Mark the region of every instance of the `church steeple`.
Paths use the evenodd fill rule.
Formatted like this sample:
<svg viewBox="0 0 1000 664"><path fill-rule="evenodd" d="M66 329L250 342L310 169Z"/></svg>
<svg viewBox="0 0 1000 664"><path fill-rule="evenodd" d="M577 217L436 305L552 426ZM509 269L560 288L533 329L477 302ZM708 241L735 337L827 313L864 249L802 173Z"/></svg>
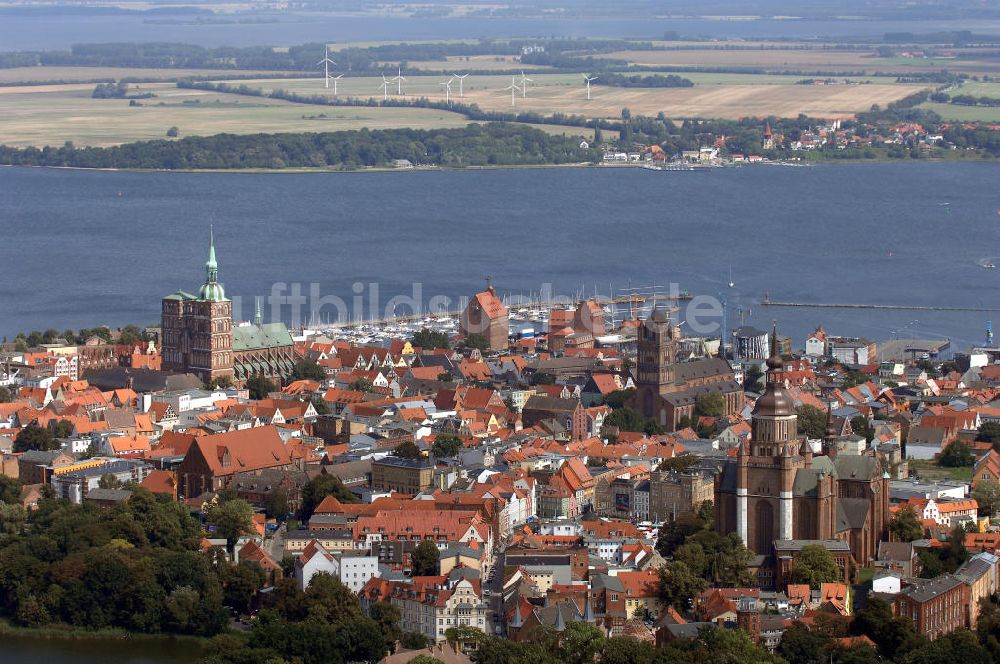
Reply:
<svg viewBox="0 0 1000 664"><path fill-rule="evenodd" d="M218 281L218 266L216 258L214 242L214 229L210 224L210 238L208 259L205 264L206 270L206 281L202 286L200 292L200 299L216 302L225 301L226 299L223 286Z"/></svg>
<svg viewBox="0 0 1000 664"><path fill-rule="evenodd" d="M823 447L826 455L833 459L836 459L838 448L837 444L838 432L834 423L832 413L832 405L828 405L827 414L827 421L823 441Z"/></svg>
<svg viewBox="0 0 1000 664"><path fill-rule="evenodd" d="M797 418L793 401L784 386L783 360L780 355L775 321L772 332L770 357L766 360L767 370L766 386L764 392L755 403L752 415L752 431L751 436L753 456L780 456L797 453L799 448L792 448L791 444L797 439Z"/></svg>

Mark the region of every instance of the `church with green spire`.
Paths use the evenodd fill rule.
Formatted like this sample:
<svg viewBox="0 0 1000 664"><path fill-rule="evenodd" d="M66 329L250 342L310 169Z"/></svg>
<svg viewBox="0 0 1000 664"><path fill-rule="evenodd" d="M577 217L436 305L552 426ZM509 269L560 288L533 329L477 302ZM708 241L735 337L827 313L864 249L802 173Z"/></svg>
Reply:
<svg viewBox="0 0 1000 664"><path fill-rule="evenodd" d="M218 279L218 267L214 239L214 230L210 229L209 248L205 280L196 295L180 290L164 297L161 304L161 337L163 369L196 374L207 384L230 384L241 387L250 377L261 375L279 384L291 373L294 366L293 339L284 323L263 324L258 301L254 322L233 326L232 303Z"/></svg>

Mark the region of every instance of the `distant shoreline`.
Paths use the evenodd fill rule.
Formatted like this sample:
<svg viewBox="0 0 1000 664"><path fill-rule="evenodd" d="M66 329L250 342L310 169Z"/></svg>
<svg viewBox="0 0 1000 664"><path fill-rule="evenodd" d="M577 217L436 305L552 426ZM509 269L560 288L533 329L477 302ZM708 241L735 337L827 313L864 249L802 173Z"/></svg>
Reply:
<svg viewBox="0 0 1000 664"><path fill-rule="evenodd" d="M73 166L47 166L0 164L1 168L18 168L48 170L121 173L154 173L287 175L320 174L414 173L480 171L523 170L556 169L644 170L641 164L615 165L584 163L554 164L493 165L460 167L448 166L418 166L402 168L388 166L345 169L322 167L294 167L278 169L255 168L237 169L155 169L133 168L104 168ZM762 168L770 166L850 166L860 164L999 164L1000 160L995 158L979 159L853 159L789 162L771 162L764 164L737 164L701 170L706 172L748 168ZM651 171L658 174L662 171Z"/></svg>

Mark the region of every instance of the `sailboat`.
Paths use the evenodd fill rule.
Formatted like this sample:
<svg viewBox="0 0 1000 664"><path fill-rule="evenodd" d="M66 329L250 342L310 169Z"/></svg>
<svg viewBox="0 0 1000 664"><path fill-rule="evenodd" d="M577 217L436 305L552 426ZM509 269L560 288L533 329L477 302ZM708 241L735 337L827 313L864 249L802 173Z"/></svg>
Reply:
<svg viewBox="0 0 1000 664"><path fill-rule="evenodd" d="M731 289L732 288L734 287L734 283L732 275L732 269L730 265L729 272L729 280L728 285Z"/></svg>

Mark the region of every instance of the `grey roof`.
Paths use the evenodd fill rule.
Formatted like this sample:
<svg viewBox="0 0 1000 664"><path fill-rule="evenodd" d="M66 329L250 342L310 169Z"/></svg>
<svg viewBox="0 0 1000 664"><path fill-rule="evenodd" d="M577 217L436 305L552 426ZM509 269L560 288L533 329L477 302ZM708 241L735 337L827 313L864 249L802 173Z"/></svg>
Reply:
<svg viewBox="0 0 1000 664"><path fill-rule="evenodd" d="M878 461L874 457L862 455L838 455L834 463L836 467L838 476L842 480L869 480L877 476L879 469Z"/></svg>
<svg viewBox="0 0 1000 664"><path fill-rule="evenodd" d="M821 475L832 475L835 479L837 476L837 471L831 459L824 455L818 455L813 458L811 467L798 470L795 477L793 487L793 494L796 496L805 496L816 497L818 482Z"/></svg>
<svg viewBox="0 0 1000 664"><path fill-rule="evenodd" d="M336 463L322 467L326 474L334 476L342 480L352 479L361 475L369 474L371 471L372 459L363 459L341 463Z"/></svg>
<svg viewBox="0 0 1000 664"><path fill-rule="evenodd" d="M774 547L776 551L800 551L804 546L818 544L832 552L849 552L850 548L849 543L841 540L811 540L801 539L783 540L779 539L774 541Z"/></svg>
<svg viewBox="0 0 1000 664"><path fill-rule="evenodd" d="M123 389L129 386L130 382L133 390L137 392L161 392L167 390L182 390L202 387L203 381L194 374L176 373L143 369L135 369L124 367L115 367L106 369L90 369L84 372L84 378L92 385L102 390Z"/></svg>
<svg viewBox="0 0 1000 664"><path fill-rule="evenodd" d="M569 566L571 563L571 555L559 553L547 554L531 552L523 554L514 552L505 554L505 565L534 566Z"/></svg>
<svg viewBox="0 0 1000 664"><path fill-rule="evenodd" d="M132 495L132 491L123 489L110 489L97 488L88 490L86 500L94 500L120 502L126 500Z"/></svg>
<svg viewBox="0 0 1000 664"><path fill-rule="evenodd" d="M990 560L976 556L967 561L956 571L955 576L971 584L985 575L990 573L994 566Z"/></svg>
<svg viewBox="0 0 1000 664"><path fill-rule="evenodd" d="M68 452L59 449L46 451L38 450L30 450L23 453L20 457L20 461L27 463L31 463L39 465L48 465L59 456L69 454Z"/></svg>
<svg viewBox="0 0 1000 664"><path fill-rule="evenodd" d="M717 626L713 623L709 622L690 622L683 624L679 624L669 623L662 626L675 638L696 638L699 634L700 630L704 628L713 628Z"/></svg>
<svg viewBox="0 0 1000 664"><path fill-rule="evenodd" d="M148 465L145 462L129 460L118 460L95 467L83 469L58 476L62 478L83 479L95 477L100 477L106 474L115 474L123 472L129 472L135 468Z"/></svg>
<svg viewBox="0 0 1000 664"><path fill-rule="evenodd" d="M912 544L908 542L898 542L880 541L878 548L878 552L877 559L883 561L898 561L911 562L914 556L914 552Z"/></svg>
<svg viewBox="0 0 1000 664"><path fill-rule="evenodd" d="M239 326L232 328L232 350L237 351L245 351L294 345L292 337L284 323L267 323L259 325Z"/></svg>
<svg viewBox="0 0 1000 664"><path fill-rule="evenodd" d="M595 589L605 589L620 592L624 592L624 586L619 578L603 574L597 574L596 577L591 577L591 586Z"/></svg>
<svg viewBox="0 0 1000 664"><path fill-rule="evenodd" d="M901 595L906 596L917 602L922 603L931 600L945 592L954 589L957 585L961 585L966 582L957 576L952 574L945 574L938 577L924 581L919 582L915 585L901 591Z"/></svg>
<svg viewBox="0 0 1000 664"><path fill-rule="evenodd" d="M870 508L870 501L865 498L850 498L842 497L838 500L837 509L838 532L849 529L856 530L863 528L866 521Z"/></svg>
<svg viewBox="0 0 1000 664"><path fill-rule="evenodd" d="M373 465L392 466L402 468L430 468L432 465L429 459L425 457L418 459L412 459L395 456L390 455L376 461L372 461Z"/></svg>
<svg viewBox="0 0 1000 664"><path fill-rule="evenodd" d="M565 399L536 395L529 398L525 404L522 410L536 410L558 412L574 412L581 404L580 400L576 399Z"/></svg>

